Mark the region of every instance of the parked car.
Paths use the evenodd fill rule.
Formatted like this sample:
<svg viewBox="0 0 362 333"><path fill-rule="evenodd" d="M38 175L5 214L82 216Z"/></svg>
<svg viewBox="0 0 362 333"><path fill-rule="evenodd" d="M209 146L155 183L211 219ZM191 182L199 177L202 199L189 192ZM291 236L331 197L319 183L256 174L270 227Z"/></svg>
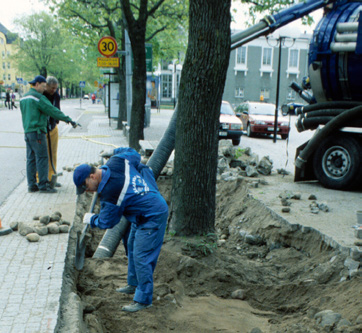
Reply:
<svg viewBox="0 0 362 333"><path fill-rule="evenodd" d="M89 95L85 95L84 94L83 99L85 99L89 100Z"/></svg>
<svg viewBox="0 0 362 333"><path fill-rule="evenodd" d="M242 134L242 129L243 129L241 120L236 116L234 111L232 107L229 102L222 101L220 112L220 116L219 121L220 121L219 132L219 140L224 139L231 139L234 146L240 145L240 138Z"/></svg>
<svg viewBox="0 0 362 333"><path fill-rule="evenodd" d="M240 105L236 108L236 112L240 114L240 118L243 124L243 128L246 129L247 136L250 137L254 136L256 134L270 134L274 133L275 105L270 103L250 102L245 102ZM281 137L283 139L287 139L290 129L288 117L284 117L279 111L278 118L278 123L277 132Z"/></svg>

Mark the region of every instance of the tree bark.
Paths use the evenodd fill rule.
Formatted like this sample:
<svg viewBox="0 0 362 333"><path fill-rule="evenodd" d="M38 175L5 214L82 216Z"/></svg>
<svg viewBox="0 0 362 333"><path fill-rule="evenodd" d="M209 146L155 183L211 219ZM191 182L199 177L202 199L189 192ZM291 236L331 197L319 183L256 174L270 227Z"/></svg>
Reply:
<svg viewBox="0 0 362 333"><path fill-rule="evenodd" d="M230 54L230 25L231 19L230 10L231 0L190 0L189 15L189 41L180 84L180 94L178 104L178 112L176 133L174 170L172 194L172 204L170 218L170 230L175 231L177 235L203 235L214 231L216 182L218 143L218 133L220 109Z"/></svg>
<svg viewBox="0 0 362 333"><path fill-rule="evenodd" d="M126 89L125 64L125 57L123 56L121 57L120 58L120 68L117 68L117 74L119 82L119 107L118 118L117 129L121 129L123 128L122 123L123 121L127 121L127 110ZM124 33L123 34L122 32L121 47L121 51L125 50L125 40ZM122 31L124 32L123 24L122 27Z"/></svg>

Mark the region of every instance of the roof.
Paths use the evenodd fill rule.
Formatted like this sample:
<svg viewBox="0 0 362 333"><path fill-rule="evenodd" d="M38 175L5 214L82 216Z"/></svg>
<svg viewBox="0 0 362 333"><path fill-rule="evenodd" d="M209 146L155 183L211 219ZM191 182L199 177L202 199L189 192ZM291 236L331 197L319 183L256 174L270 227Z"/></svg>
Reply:
<svg viewBox="0 0 362 333"><path fill-rule="evenodd" d="M4 34L5 35L7 40L6 42L9 44L11 44L16 40L17 36L15 33L11 33L5 26L0 23L0 32Z"/></svg>

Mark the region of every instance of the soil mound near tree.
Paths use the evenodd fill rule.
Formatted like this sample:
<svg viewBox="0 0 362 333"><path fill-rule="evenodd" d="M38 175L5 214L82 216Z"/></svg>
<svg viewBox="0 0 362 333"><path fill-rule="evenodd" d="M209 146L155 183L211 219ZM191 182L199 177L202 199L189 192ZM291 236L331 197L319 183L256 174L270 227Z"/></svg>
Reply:
<svg viewBox="0 0 362 333"><path fill-rule="evenodd" d="M121 244L113 258L96 260L91 258L103 234L101 230L92 230L93 238L87 249L87 259L77 282L77 292L83 304L83 315L89 333L113 332L261 332L362 332L362 321L360 303L361 279L356 273L351 279L345 266L346 256L323 241L321 235L313 229L287 223L250 195L243 180L219 182L217 190L216 235L188 238L166 235L154 278L155 283L153 307L133 314L122 312L121 307L132 302L132 296L118 293L114 290L127 284L127 259ZM159 188L169 204L170 200L171 179L158 180Z"/></svg>

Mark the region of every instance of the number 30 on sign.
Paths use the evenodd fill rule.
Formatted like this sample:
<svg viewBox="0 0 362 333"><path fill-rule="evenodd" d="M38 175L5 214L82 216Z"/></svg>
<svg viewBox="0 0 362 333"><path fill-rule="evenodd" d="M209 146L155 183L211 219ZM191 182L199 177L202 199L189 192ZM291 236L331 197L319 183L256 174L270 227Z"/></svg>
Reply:
<svg viewBox="0 0 362 333"><path fill-rule="evenodd" d="M101 54L106 57L110 57L114 55L117 51L117 43L115 39L113 37L109 36L105 36L100 39L98 43L98 49Z"/></svg>

